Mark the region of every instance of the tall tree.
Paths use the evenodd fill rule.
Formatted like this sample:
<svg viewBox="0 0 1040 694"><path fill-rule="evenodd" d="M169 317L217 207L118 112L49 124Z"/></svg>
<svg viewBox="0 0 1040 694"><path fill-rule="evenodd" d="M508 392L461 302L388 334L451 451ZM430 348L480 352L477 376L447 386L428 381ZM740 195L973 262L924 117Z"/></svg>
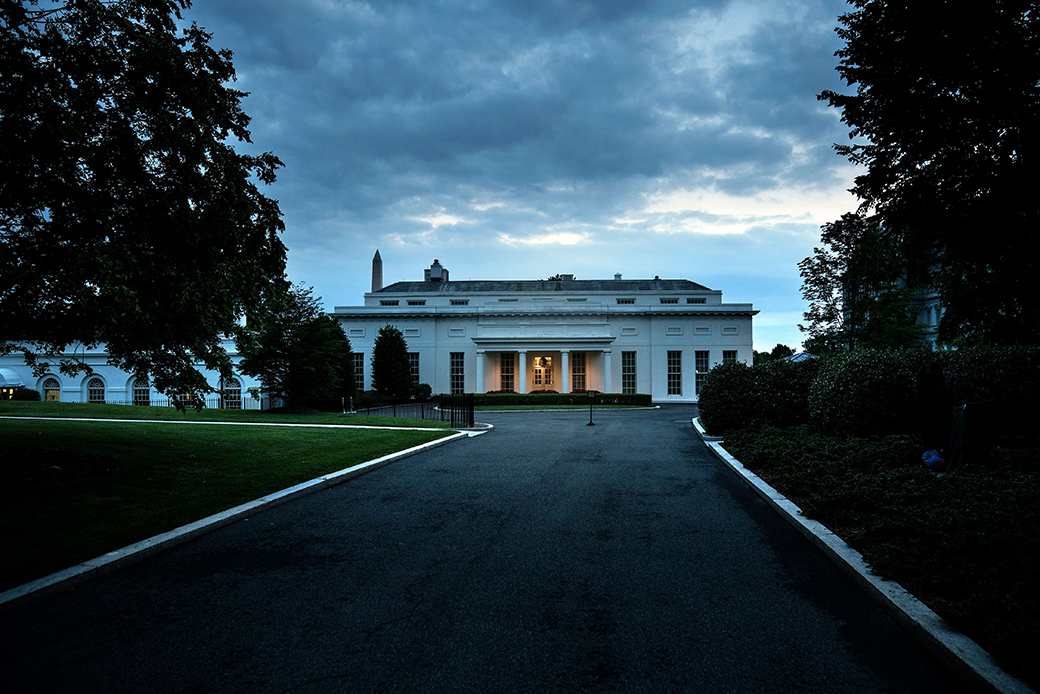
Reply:
<svg viewBox="0 0 1040 694"><path fill-rule="evenodd" d="M867 168L852 188L867 210L876 211L906 258L925 259L945 311L940 327L940 337L1004 343L1040 341L1040 283L1036 283L1037 261L1032 239L1040 225L1040 194L1036 185L1040 144L1040 12L1034 0L993 0L983 3L959 0L849 0L854 10L840 17L839 35L846 41L837 70L856 93L823 92L819 97L840 109L854 144L835 146L840 153Z"/></svg>
<svg viewBox="0 0 1040 694"><path fill-rule="evenodd" d="M251 155L235 151L234 140L249 142L248 120L239 103L245 94L228 86L235 78L230 52L209 46L210 35L195 25L177 28L189 0L68 0L60 4L35 0L0 0L0 241L0 354L20 350L38 369L56 361L68 374L89 368L64 354L70 344L105 345L111 362L133 373L148 374L159 391L199 393L210 388L195 366L198 362L229 377L232 368L220 336L238 334L241 317L256 318L265 300L284 292L285 249L278 236L283 227L277 202L259 193L257 182L272 183L281 162L270 153Z"/></svg>
<svg viewBox="0 0 1040 694"><path fill-rule="evenodd" d="M322 311L319 298L313 297L313 289L298 285L291 288L272 311L249 326L239 343L239 350L243 357L239 365L241 372L258 378L264 391L284 400L291 406L306 398L319 398L353 394L353 370L350 343L337 320Z"/></svg>
<svg viewBox="0 0 1040 694"><path fill-rule="evenodd" d="M390 325L386 325L380 329L374 342L371 363L373 388L383 396L396 399L408 397L412 391L412 383L407 344L401 331Z"/></svg>
<svg viewBox="0 0 1040 694"><path fill-rule="evenodd" d="M809 309L804 315L807 325L798 327L810 335L806 348L811 351L826 352L863 347L897 347L911 345L920 333L910 309L912 290L907 287L907 262L889 240L878 220L849 213L837 221L823 225L821 237L822 246L814 249L814 254L799 263L803 296L809 303Z"/></svg>

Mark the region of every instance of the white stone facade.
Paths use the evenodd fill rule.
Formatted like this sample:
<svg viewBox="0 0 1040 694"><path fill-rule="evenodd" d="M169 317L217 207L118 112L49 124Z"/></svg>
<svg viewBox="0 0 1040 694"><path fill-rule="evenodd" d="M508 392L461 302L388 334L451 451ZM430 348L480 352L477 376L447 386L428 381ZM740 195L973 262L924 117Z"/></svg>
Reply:
<svg viewBox="0 0 1040 694"><path fill-rule="evenodd" d="M25 365L23 357L19 351L0 357L0 385L5 391L0 396L6 398L13 389L20 386L36 390L43 400L79 403L95 402L112 404L169 405L169 397L158 392L148 384L137 381L133 375L107 363L108 357L103 345L93 348L74 345L68 350L67 357L73 357L90 366L93 372L70 376L60 373L56 364L40 376L33 375L32 369ZM226 395L222 398L220 393L207 396L206 407L224 407L258 409L260 404L246 390L259 385L255 379L237 373L233 382L222 383L218 372L201 369L208 383ZM233 364L240 359L231 340L224 340L224 348L230 353Z"/></svg>
<svg viewBox="0 0 1040 694"><path fill-rule="evenodd" d="M590 390L611 393L649 393L655 402L696 402L702 378L711 367L725 360L753 362L752 320L756 312L750 304L723 304L722 293L684 279L621 280L576 280L566 275L557 280L500 281L449 281L449 272L436 261L424 272L425 280L381 286L381 259L373 268L373 291L364 295L364 306L337 306L333 312L351 341L361 388L371 390L371 354L379 328L389 324L401 330L408 344L415 382L429 384L434 393L550 390L562 393ZM21 384L40 393L41 398L71 402L166 404L166 397L135 382L133 375L108 364L103 346L91 350L76 345L70 352L92 367L95 373L69 377L54 369L35 377L17 352L0 357L0 385L8 391ZM255 408L260 405L246 391L259 385L254 379L239 374L229 390L215 372L203 372L213 388L240 392L241 407ZM235 364L240 360L230 339L224 343ZM215 394L206 406L227 406Z"/></svg>
<svg viewBox="0 0 1040 694"><path fill-rule="evenodd" d="M623 280L619 274L612 280L576 280L565 275L559 280L503 281L448 281L448 272L435 261L421 282L399 282L366 294L363 306L337 306L333 312L351 341L363 388L371 388L371 352L380 327L391 324L403 333L413 360L413 379L430 385L434 393L552 390L563 393L586 390L614 393L649 393L655 402L696 402L702 376L714 365L728 359L753 363L752 320L756 313L751 304L723 304L722 293L686 280Z"/></svg>

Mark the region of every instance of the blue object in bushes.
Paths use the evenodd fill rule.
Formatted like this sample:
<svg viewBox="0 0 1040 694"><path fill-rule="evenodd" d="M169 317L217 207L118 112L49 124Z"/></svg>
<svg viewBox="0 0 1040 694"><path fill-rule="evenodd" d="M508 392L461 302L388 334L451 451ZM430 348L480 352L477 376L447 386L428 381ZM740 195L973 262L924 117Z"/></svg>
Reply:
<svg viewBox="0 0 1040 694"><path fill-rule="evenodd" d="M938 468L945 467L945 461L936 449L931 449L922 454L922 461L929 470L934 471Z"/></svg>

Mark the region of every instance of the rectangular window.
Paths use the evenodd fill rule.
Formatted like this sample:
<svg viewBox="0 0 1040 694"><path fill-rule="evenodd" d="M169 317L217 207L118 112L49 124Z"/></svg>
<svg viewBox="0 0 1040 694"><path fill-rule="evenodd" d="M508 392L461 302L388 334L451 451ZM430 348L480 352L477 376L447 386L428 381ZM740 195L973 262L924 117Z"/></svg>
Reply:
<svg viewBox="0 0 1040 694"><path fill-rule="evenodd" d="M464 393L465 382L464 377L464 353L452 352L450 355L450 390L451 394L460 394Z"/></svg>
<svg viewBox="0 0 1040 694"><path fill-rule="evenodd" d="M661 298L660 301L661 304L678 304L678 298Z"/></svg>
<svg viewBox="0 0 1040 694"><path fill-rule="evenodd" d="M626 394L636 393L636 352L632 351L622 351L622 392Z"/></svg>
<svg viewBox="0 0 1040 694"><path fill-rule="evenodd" d="M616 303L620 305L628 305L635 304L635 298L617 298Z"/></svg>
<svg viewBox="0 0 1040 694"><path fill-rule="evenodd" d="M420 354L416 352L408 352L408 358L412 383L413 386L418 386L420 383L420 372L419 368L420 358Z"/></svg>
<svg viewBox="0 0 1040 694"><path fill-rule="evenodd" d="M380 303L381 306L398 306L400 301L396 300L381 300Z"/></svg>
<svg viewBox="0 0 1040 694"><path fill-rule="evenodd" d="M587 390L586 379L586 352L574 352L570 354L571 362L572 388L572 392L580 392Z"/></svg>
<svg viewBox="0 0 1040 694"><path fill-rule="evenodd" d="M735 364L737 360L737 350L723 350L723 355L722 364Z"/></svg>
<svg viewBox="0 0 1040 694"><path fill-rule="evenodd" d="M686 301L687 304L702 304L706 303L705 298L687 298Z"/></svg>
<svg viewBox="0 0 1040 694"><path fill-rule="evenodd" d="M695 392L699 397L703 382L709 370L709 357L710 353L706 350L702 351L695 351Z"/></svg>
<svg viewBox="0 0 1040 694"><path fill-rule="evenodd" d="M667 351L667 395L682 395L682 351Z"/></svg>
<svg viewBox="0 0 1040 694"><path fill-rule="evenodd" d="M364 353L356 352L351 352L354 364L354 373L357 392L364 391Z"/></svg>
<svg viewBox="0 0 1040 694"><path fill-rule="evenodd" d="M469 300L465 299L450 299L450 305L455 306L465 306L469 304Z"/></svg>
<svg viewBox="0 0 1040 694"><path fill-rule="evenodd" d="M425 300L408 300L407 303L410 306L424 306L426 302Z"/></svg>
<svg viewBox="0 0 1040 694"><path fill-rule="evenodd" d="M515 361L513 353L500 353L500 389L504 391L515 391Z"/></svg>

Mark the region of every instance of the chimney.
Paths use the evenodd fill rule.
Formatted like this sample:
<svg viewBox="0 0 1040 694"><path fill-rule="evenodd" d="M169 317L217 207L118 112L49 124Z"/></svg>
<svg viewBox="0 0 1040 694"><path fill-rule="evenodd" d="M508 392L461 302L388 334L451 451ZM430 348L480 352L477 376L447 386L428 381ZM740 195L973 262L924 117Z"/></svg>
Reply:
<svg viewBox="0 0 1040 694"><path fill-rule="evenodd" d="M620 273L615 273L614 278L616 281L620 281L622 278L622 274Z"/></svg>
<svg viewBox="0 0 1040 694"><path fill-rule="evenodd" d="M435 259L430 267L424 271L424 277L425 281L435 282L448 281L449 274L447 269L443 268L440 264L438 259Z"/></svg>
<svg viewBox="0 0 1040 694"><path fill-rule="evenodd" d="M378 249L377 250L372 261L372 292L379 292L382 288L383 284L382 261Z"/></svg>

